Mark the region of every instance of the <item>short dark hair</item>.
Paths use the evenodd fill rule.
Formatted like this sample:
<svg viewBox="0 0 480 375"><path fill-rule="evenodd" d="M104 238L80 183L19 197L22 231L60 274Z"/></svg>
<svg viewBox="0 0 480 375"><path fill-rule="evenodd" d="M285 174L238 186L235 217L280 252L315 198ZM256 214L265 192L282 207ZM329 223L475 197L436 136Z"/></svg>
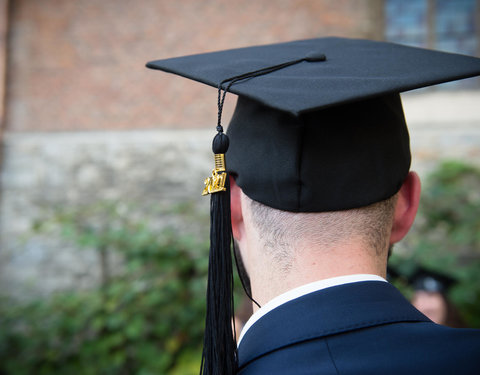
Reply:
<svg viewBox="0 0 480 375"><path fill-rule="evenodd" d="M397 200L397 194L390 198L364 207L340 211L313 213L300 213L284 211L272 208L248 198L252 221L258 232L259 238L264 248L278 264L282 270L286 272L290 269L294 246L301 241L309 241L326 249L345 239L353 236L357 237L378 255L384 253L388 248L388 238L393 219L394 206Z"/></svg>

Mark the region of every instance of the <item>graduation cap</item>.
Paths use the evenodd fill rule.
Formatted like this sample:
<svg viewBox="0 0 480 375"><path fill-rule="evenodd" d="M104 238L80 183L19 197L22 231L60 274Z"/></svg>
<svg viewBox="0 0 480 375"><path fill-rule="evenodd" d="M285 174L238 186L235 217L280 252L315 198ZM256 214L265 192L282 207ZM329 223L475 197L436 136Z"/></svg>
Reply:
<svg viewBox="0 0 480 375"><path fill-rule="evenodd" d="M247 196L270 207L295 212L316 212L342 210L365 206L389 198L399 190L409 170L410 164L409 138L399 93L405 91L454 80L480 75L480 59L471 57L375 41L329 37L221 51L148 62L147 67L172 73L218 88L218 105L217 134L214 139L215 169L206 182L204 193L211 193L211 240L209 278L207 292L207 315L202 370L206 374L229 374L235 372L235 346L230 327L232 310L230 265L231 229L229 209L229 191L227 173L231 174ZM227 91L239 95L237 105L228 129L228 137L224 134L221 119L224 100Z"/></svg>
<svg viewBox="0 0 480 375"><path fill-rule="evenodd" d="M419 267L410 278L410 282L414 289L414 290L418 291L435 292L445 294L457 281L452 277L443 273L433 270L422 267Z"/></svg>

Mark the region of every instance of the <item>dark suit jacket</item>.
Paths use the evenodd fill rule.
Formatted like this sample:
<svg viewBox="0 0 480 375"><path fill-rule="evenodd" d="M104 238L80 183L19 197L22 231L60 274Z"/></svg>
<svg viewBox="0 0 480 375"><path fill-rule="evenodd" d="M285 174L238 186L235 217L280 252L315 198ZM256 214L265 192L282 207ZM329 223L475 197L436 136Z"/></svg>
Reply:
<svg viewBox="0 0 480 375"><path fill-rule="evenodd" d="M293 374L297 375L318 374L380 374L384 375L401 374L480 374L480 331L471 329L453 329L435 324L418 311L390 284L377 281L366 281L332 287L303 296L278 307L259 319L246 333L239 346L239 375L262 374Z"/></svg>

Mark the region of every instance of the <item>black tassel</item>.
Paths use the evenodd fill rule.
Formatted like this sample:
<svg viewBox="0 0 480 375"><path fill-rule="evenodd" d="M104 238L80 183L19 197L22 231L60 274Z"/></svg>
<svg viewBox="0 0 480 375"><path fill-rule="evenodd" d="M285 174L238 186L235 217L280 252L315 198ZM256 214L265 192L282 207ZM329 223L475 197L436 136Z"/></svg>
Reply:
<svg viewBox="0 0 480 375"><path fill-rule="evenodd" d="M226 94L232 85L246 79L264 75L304 61L311 62L327 60L324 54L315 53L299 59L239 75L223 80L218 86L218 95L217 102L218 110L217 129L218 133L214 138L212 146L215 157L215 168L211 177L207 178L203 195L211 194L211 207L210 249L207 294L207 310L204 343L200 375L228 375L235 374L237 369L236 343L232 327L232 323L234 315L233 296L233 280L231 250L232 246L232 232L230 218L230 193L228 177L225 166L224 155L228 151L229 142L228 137L224 134L221 119ZM250 292L241 277L242 284L249 298L259 306L257 302L252 299Z"/></svg>
<svg viewBox="0 0 480 375"><path fill-rule="evenodd" d="M226 171L221 171L220 174L225 174L225 191L211 193L210 213L211 217L209 262L207 296L207 306L204 343L200 375L232 375L237 372L236 343L232 327L232 323L234 315L233 296L233 279L231 250L232 246L232 234L230 216L230 193L228 176ZM219 132L214 139L212 147L217 160L218 156L226 153L228 146L228 138L219 127Z"/></svg>

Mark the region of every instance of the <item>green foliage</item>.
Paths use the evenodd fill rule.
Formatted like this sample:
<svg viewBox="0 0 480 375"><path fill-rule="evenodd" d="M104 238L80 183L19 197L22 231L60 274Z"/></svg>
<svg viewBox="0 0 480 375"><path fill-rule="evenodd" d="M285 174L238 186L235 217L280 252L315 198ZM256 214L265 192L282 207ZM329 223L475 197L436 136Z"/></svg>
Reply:
<svg viewBox="0 0 480 375"><path fill-rule="evenodd" d="M81 246L96 249L105 265L102 285L92 290L63 292L42 300L19 303L4 297L0 303L0 374L140 374L194 374L198 372L202 346L205 306L204 301L208 260L206 243L175 229L154 230L145 220L138 219L134 212L114 204L103 204L71 210L57 210L54 220L36 223L37 230L59 231L69 239ZM121 261L120 271L113 272L108 263L112 257ZM167 217L178 216L185 212L183 208Z"/></svg>
<svg viewBox="0 0 480 375"><path fill-rule="evenodd" d="M480 327L480 170L474 166L455 161L448 161L443 163L429 176L423 189L417 224L414 232L409 235L408 245L410 249L407 255L399 255L392 257L392 262L402 274L409 275L417 264L454 276L458 281L449 296L459 309L463 317L469 326Z"/></svg>

